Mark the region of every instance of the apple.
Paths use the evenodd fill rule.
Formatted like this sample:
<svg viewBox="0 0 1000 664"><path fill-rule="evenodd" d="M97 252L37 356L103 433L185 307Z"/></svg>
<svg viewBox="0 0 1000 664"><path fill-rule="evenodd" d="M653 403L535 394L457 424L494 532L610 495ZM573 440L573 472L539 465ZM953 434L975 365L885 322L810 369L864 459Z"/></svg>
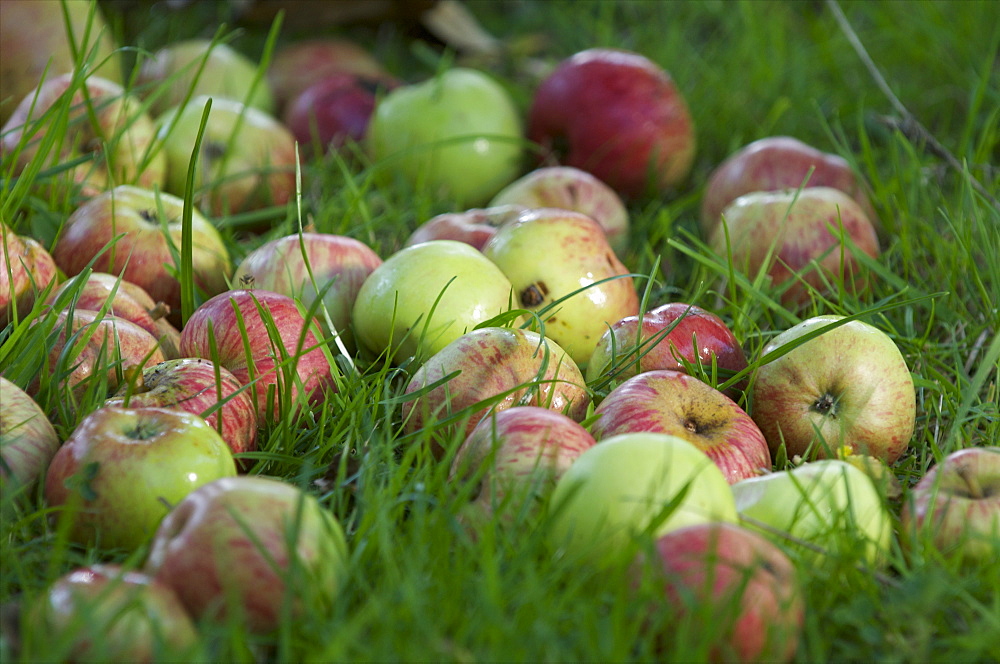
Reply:
<svg viewBox="0 0 1000 664"><path fill-rule="evenodd" d="M292 620L329 611L346 578L349 559L344 533L336 518L313 496L283 481L259 477L242 476L214 481L190 493L164 519L153 540L144 571L172 587L188 610L199 620L237 620L253 633L273 632L288 610Z"/></svg>
<svg viewBox="0 0 1000 664"><path fill-rule="evenodd" d="M367 149L379 173L386 177L400 178L412 185L436 195L446 196L462 206L475 206L485 203L502 188L517 177L524 149L520 115L507 90L484 72L466 68L449 69L422 83L399 87L387 93L377 104L369 124L366 140Z"/></svg>
<svg viewBox="0 0 1000 664"><path fill-rule="evenodd" d="M57 281L57 267L51 255L39 242L30 237L18 235L7 224L0 223L0 308L0 330L5 327L16 318L22 319L30 314L39 293L43 292L49 285Z"/></svg>
<svg viewBox="0 0 1000 664"><path fill-rule="evenodd" d="M730 484L771 470L771 458L767 442L752 418L735 402L720 391L692 376L675 370L655 370L639 374L625 381L613 389L595 410L591 431L597 440L632 432L652 432L674 435L691 443L711 458L719 467Z"/></svg>
<svg viewBox="0 0 1000 664"><path fill-rule="evenodd" d="M175 315L173 319L178 322L181 310L181 287L177 275L180 269L177 260L182 244L183 199L170 194L123 184L92 198L73 211L63 226L52 252L57 265L66 275L75 276L87 268L117 276L144 289L153 300L164 302ZM192 260L194 283L209 297L225 290L232 270L228 250L221 235L207 218L193 208L192 213Z"/></svg>
<svg viewBox="0 0 1000 664"><path fill-rule="evenodd" d="M452 477L461 479L480 478L481 485L475 500L477 505L490 514L508 500L522 502L549 495L559 478L581 453L595 444L594 437L579 423L561 412L538 406L514 406L506 409L494 411L481 419L458 449L452 463Z"/></svg>
<svg viewBox="0 0 1000 664"><path fill-rule="evenodd" d="M0 376L0 450L0 481L6 494L8 488L32 486L44 472L53 456L61 445L61 441L49 419L36 402L20 387L6 378Z"/></svg>
<svg viewBox="0 0 1000 664"><path fill-rule="evenodd" d="M884 500L870 477L856 466L838 459L823 459L782 471L743 480L732 485L732 493L742 522L797 550L803 559L815 564L825 555L861 558L871 565L884 563L892 541L892 521Z"/></svg>
<svg viewBox="0 0 1000 664"><path fill-rule="evenodd" d="M513 285L516 301L521 307L536 312L546 309L540 316L545 328L545 333L565 349L581 369L585 369L598 341L608 326L624 317L638 313L638 299L631 275L612 250L602 229L592 218L581 213L553 208L528 209L514 220L501 226L483 248L482 253L497 265Z"/></svg>
<svg viewBox="0 0 1000 664"><path fill-rule="evenodd" d="M629 215L624 203L615 190L588 172L571 166L548 166L535 169L508 185L494 196L488 206L515 205L527 208L559 208L583 213L596 220L606 234L609 244L617 254L627 247L629 228Z"/></svg>
<svg viewBox="0 0 1000 664"><path fill-rule="evenodd" d="M23 655L30 661L115 661L145 663L177 659L181 661L194 657L198 644L198 634L192 619L169 586L141 572L124 568L117 564L98 563L78 568L58 578L29 604L21 621L24 646Z"/></svg>
<svg viewBox="0 0 1000 664"><path fill-rule="evenodd" d="M638 568L645 572L650 564L662 579L664 607L675 618L665 632L655 635L666 642L684 641L689 629L697 642L704 642L706 632L716 636L717 642L707 656L711 662L789 662L793 660L804 625L805 613L804 591L797 577L795 566L782 549L760 534L735 524L720 522L698 524L671 531L657 538L652 557L640 556Z"/></svg>
<svg viewBox="0 0 1000 664"><path fill-rule="evenodd" d="M412 433L432 425L446 433L459 432L463 441L485 415L520 405L538 406L566 414L576 422L583 419L591 402L581 372L565 351L551 339L529 330L494 327L482 327L461 335L427 360L414 372L403 393L412 398L403 403L402 410L404 432Z"/></svg>
<svg viewBox="0 0 1000 664"><path fill-rule="evenodd" d="M840 322L844 317L825 315L807 319L776 336L761 351L762 360L777 350L784 354L758 367L753 383L752 416L764 434L773 454L784 444L788 457L831 457L841 447L848 446L855 452L869 455L891 464L900 458L909 443L915 426L916 398L913 380L900 350L888 335L874 326L859 320L852 320L801 343L800 337ZM801 344L788 350L788 344Z"/></svg>
<svg viewBox="0 0 1000 664"><path fill-rule="evenodd" d="M367 277L357 294L352 314L357 342L373 353L385 353L389 361L414 356L423 361L478 325L510 309L513 295L511 283L500 269L479 251L461 241L437 240L406 247L391 255Z"/></svg>
<svg viewBox="0 0 1000 664"><path fill-rule="evenodd" d="M295 179L296 158L294 137L286 127L271 115L233 100L202 95L192 99L185 105L172 108L157 117L158 137L162 140L167 160L166 190L181 197L186 190L188 170L206 106L211 100L211 108L196 163L194 183L196 204L216 216L230 215L271 206L283 206L293 199L296 190Z"/></svg>
<svg viewBox="0 0 1000 664"><path fill-rule="evenodd" d="M787 136L774 136L756 140L733 153L711 173L702 198L700 223L704 236L710 236L726 207L740 196L759 191L797 190L801 187L829 187L837 189L854 198L870 220L876 222L877 216L869 201L862 184L846 159L837 155L824 152L795 138Z"/></svg>
<svg viewBox="0 0 1000 664"><path fill-rule="evenodd" d="M97 2L90 0L68 0L57 7L35 0L3 0L0 4L0 125L6 122L15 107L7 102L21 100L36 89L47 69L49 77L74 70L79 62L74 56L74 45L85 61L89 60L91 51L95 49L87 71L117 83L122 83L122 70L112 34Z"/></svg>
<svg viewBox="0 0 1000 664"><path fill-rule="evenodd" d="M370 120L378 99L388 91L400 86L400 82L388 76L378 78L343 72L329 75L312 84L291 100L282 117L306 155L321 155L328 150L338 151L349 143L361 144L366 136Z"/></svg>
<svg viewBox="0 0 1000 664"><path fill-rule="evenodd" d="M450 212L437 215L419 225L405 241L405 247L434 240L450 240L463 242L481 251L486 242L495 234L497 228L503 224L514 219L521 214L523 207L506 205L483 208L474 208L459 212Z"/></svg>
<svg viewBox="0 0 1000 664"><path fill-rule="evenodd" d="M685 100L670 75L660 66L641 54L619 49L593 48L579 52L564 60L541 82L534 94L529 111L528 138L561 163L589 172L624 196L632 197L675 186L686 177L692 165L695 149L694 125Z"/></svg>
<svg viewBox="0 0 1000 664"><path fill-rule="evenodd" d="M601 337L588 363L587 374L588 383L594 383L604 376L620 379L628 378L644 371L667 369L686 371L685 364L702 365L709 374L713 365L717 367L722 380L747 368L748 364L743 349L732 331L720 317L695 305L681 302L672 302L658 306L640 315L628 316L614 323Z"/></svg>
<svg viewBox="0 0 1000 664"><path fill-rule="evenodd" d="M114 396L105 401L105 405L132 408L175 408L203 417L209 425L219 433L234 455L255 451L257 447L257 409L251 395L228 369L201 358L180 358L163 362L146 368L135 382L122 385Z"/></svg>
<svg viewBox="0 0 1000 664"><path fill-rule="evenodd" d="M54 315L37 319L31 324L51 326L50 341L38 376L28 388L28 393L37 394L44 374L53 383L71 390L78 397L95 390L106 396L106 390L114 390L133 373L142 370L145 365L165 361L159 342L152 334L128 320L90 310L74 309L61 311Z"/></svg>
<svg viewBox="0 0 1000 664"><path fill-rule="evenodd" d="M349 350L354 347L351 314L358 292L366 278L382 263L382 259L367 245L360 241L346 236L309 232L302 232L272 240L248 253L236 270L234 282L286 295L298 299L308 311L324 288L323 307L316 314L326 335L340 334Z"/></svg>
<svg viewBox="0 0 1000 664"><path fill-rule="evenodd" d="M150 537L169 510L194 489L211 481L237 474L231 451L217 432L199 416L178 409L158 408L132 409L108 406L99 408L83 418L54 456L46 475L44 491L48 505L59 509L70 520L69 535L71 541L82 544L98 543L104 549L121 548L132 552Z"/></svg>
<svg viewBox="0 0 1000 664"><path fill-rule="evenodd" d="M620 554L633 538L645 533L658 537L668 532L700 523L720 521L736 523L737 517L732 491L722 472L712 460L696 447L682 438L662 433L637 432L623 434L602 440L581 454L558 480L550 501L552 519L549 531L552 543L558 548L584 551L587 557Z"/></svg>
<svg viewBox="0 0 1000 664"><path fill-rule="evenodd" d="M258 109L266 113L274 113L275 106L271 91L263 76L257 81L257 64L247 56L225 43L197 38L169 43L141 62L135 83L149 101L151 111L155 116L181 103L189 96L207 95L219 99L229 99Z"/></svg>
<svg viewBox="0 0 1000 664"><path fill-rule="evenodd" d="M371 53L359 44L341 37L324 37L298 40L284 45L276 49L267 74L268 80L279 109L284 109L305 90L322 79L341 73L353 74L377 79L388 75L387 71Z"/></svg>
<svg viewBox="0 0 1000 664"><path fill-rule="evenodd" d="M966 448L952 452L926 473L910 491L909 499L903 503L901 516L904 541L912 550L922 538L946 556L960 560L964 564L994 564L1000 555L1000 446Z"/></svg>
<svg viewBox="0 0 1000 664"><path fill-rule="evenodd" d="M93 196L117 184L132 184L149 188L163 186L166 170L166 160L158 145L153 121L138 99L115 82L92 75L82 82L69 73L47 79L21 101L0 131L0 155L15 155L15 174L21 175L31 164L41 164L42 169L66 169L53 177L55 191L60 192L63 187L79 186L84 197ZM59 108L68 108L67 125L60 141L49 147L44 146L48 131L61 132ZM64 165L82 157L90 157L67 169ZM41 178L47 184L50 178Z"/></svg>
<svg viewBox="0 0 1000 664"><path fill-rule="evenodd" d="M722 213L723 223L716 224L709 243L718 256L731 257L733 268L753 278L763 270L779 290L780 301L787 306L801 305L809 302L813 290L823 293L837 292L841 285L849 292L863 293L868 287L866 268L855 254L855 250L872 258L879 256L878 238L872 223L855 200L840 190L827 187L812 187L797 191L754 192L737 198Z"/></svg>
<svg viewBox="0 0 1000 664"><path fill-rule="evenodd" d="M324 400L327 390L337 390L331 374L331 366L316 335L291 297L268 291L239 289L225 292L212 298L197 308L182 330L180 349L183 356L209 359L228 369L243 385L247 385L255 403L259 423L277 421L281 414L298 413L303 406L316 406Z"/></svg>
<svg viewBox="0 0 1000 664"><path fill-rule="evenodd" d="M138 285L108 273L85 271L60 285L46 300L47 305L56 306L70 296L72 305L77 308L97 311L106 310L109 314L131 321L151 334L159 340L161 350L167 359L177 358L180 333L166 317L170 312L170 307L164 303L155 303L145 289ZM82 284L78 283L85 274Z"/></svg>

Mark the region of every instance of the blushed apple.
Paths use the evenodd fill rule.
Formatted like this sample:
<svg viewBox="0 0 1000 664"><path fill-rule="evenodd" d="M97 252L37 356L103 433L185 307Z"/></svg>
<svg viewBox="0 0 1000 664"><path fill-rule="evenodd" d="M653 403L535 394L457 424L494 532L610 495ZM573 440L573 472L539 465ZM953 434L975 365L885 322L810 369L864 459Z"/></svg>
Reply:
<svg viewBox="0 0 1000 664"><path fill-rule="evenodd" d="M520 215L523 210L520 206L510 206L504 205L485 208L474 208L459 212L443 213L435 216L419 225L405 241L405 247L434 240L450 240L463 242L481 251L483 247L495 233L497 228Z"/></svg>
<svg viewBox="0 0 1000 664"><path fill-rule="evenodd" d="M22 319L30 313L39 294L58 278L56 265L50 253L38 242L30 237L19 235L5 224L0 223L0 305L0 329L6 327L14 318L15 310L18 318Z"/></svg>
<svg viewBox="0 0 1000 664"><path fill-rule="evenodd" d="M31 396L7 378L0 376L0 450L0 480L5 492L24 486L32 486L45 471L50 461L62 443L50 420Z"/></svg>
<svg viewBox="0 0 1000 664"><path fill-rule="evenodd" d="M579 52L564 60L541 82L534 94L529 112L528 137L563 164L588 171L624 196L633 197L675 186L686 177L692 165L695 149L694 125L684 97L667 71L641 54L620 49L593 48Z"/></svg>
<svg viewBox="0 0 1000 664"><path fill-rule="evenodd" d="M64 508L60 512L70 520L69 533L70 540L82 544L99 544L103 549L121 548L132 552L150 537L168 511L197 487L220 478L235 476L236 468L231 452L218 433L200 417L178 409L156 408L128 409L107 405L94 411L83 419L55 455L48 469L45 482L45 498L48 506Z"/></svg>
<svg viewBox="0 0 1000 664"><path fill-rule="evenodd" d="M672 370L654 370L639 374L623 382L612 390L595 410L591 431L598 440L629 432L653 432L673 435L688 441L711 458L719 467L730 484L771 471L771 457L765 437L753 420L739 405L720 391L685 373Z"/></svg>
<svg viewBox="0 0 1000 664"><path fill-rule="evenodd" d="M214 481L192 492L171 511L156 532L144 570L173 589L196 620L234 621L253 633L273 632L280 625L287 606L292 621L308 613L321 615L331 607L347 576L348 550L342 527L331 513L313 496L283 481L261 477L242 476Z"/></svg>

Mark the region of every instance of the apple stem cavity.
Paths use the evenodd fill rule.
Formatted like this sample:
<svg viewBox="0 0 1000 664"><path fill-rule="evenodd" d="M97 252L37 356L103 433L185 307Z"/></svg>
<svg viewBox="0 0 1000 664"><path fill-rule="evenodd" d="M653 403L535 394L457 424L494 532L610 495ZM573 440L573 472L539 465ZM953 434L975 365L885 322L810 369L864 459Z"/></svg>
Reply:
<svg viewBox="0 0 1000 664"><path fill-rule="evenodd" d="M965 483L970 498L977 499L982 499L987 496L974 473L968 467L962 467L955 470Z"/></svg>

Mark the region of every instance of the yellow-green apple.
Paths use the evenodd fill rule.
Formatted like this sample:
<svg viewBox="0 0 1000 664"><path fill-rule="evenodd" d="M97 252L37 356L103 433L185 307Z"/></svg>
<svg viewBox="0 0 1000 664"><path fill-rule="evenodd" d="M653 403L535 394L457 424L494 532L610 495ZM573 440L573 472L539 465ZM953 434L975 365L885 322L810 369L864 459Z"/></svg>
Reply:
<svg viewBox="0 0 1000 664"><path fill-rule="evenodd" d="M47 305L59 307L61 302L64 308L69 306L96 311L105 310L108 314L131 321L157 338L165 359L178 358L180 333L166 318L171 308L163 302L156 303L143 287L114 275L102 272L83 272L61 284L46 300Z"/></svg>
<svg viewBox="0 0 1000 664"><path fill-rule="evenodd" d="M919 542L926 542L948 557L956 558L966 564L995 564L1000 557L1000 446L965 448L948 454L941 462L933 466L909 492L908 500L904 502L901 515L904 540L910 548L915 548Z"/></svg>
<svg viewBox="0 0 1000 664"><path fill-rule="evenodd" d="M77 68L78 61L73 52L82 54L81 61L87 62L93 49L93 58L87 71L117 83L122 81L121 61L115 51L114 38L96 0L67 0L56 5L36 0L3 0L0 4L0 125L7 121L16 103L35 90L47 68L49 77L69 72Z"/></svg>
<svg viewBox="0 0 1000 664"><path fill-rule="evenodd" d="M832 457L839 448L848 446L855 452L870 455L890 464L900 458L909 443L915 426L916 398L913 381L902 353L886 332L860 320L849 321L802 342L801 337L842 321L840 316L824 315L807 319L776 336L762 349L762 359L777 351L784 354L758 367L753 383L752 416L764 434L773 454L784 444L788 456Z"/></svg>
<svg viewBox="0 0 1000 664"><path fill-rule="evenodd" d="M28 604L22 617L23 655L30 661L120 662L150 663L158 661L188 661L198 655L198 633L190 616L170 587L146 574L111 563L98 563L76 569L58 578Z"/></svg>
<svg viewBox="0 0 1000 664"><path fill-rule="evenodd" d="M321 233L303 232L282 237L268 242L248 253L236 270L234 284L252 284L256 288L277 292L300 300L304 308L308 310L316 300L319 292L323 292L323 308L316 313L321 326L327 335L340 334L349 350L354 348L353 334L351 326L351 312L361 286L365 280L383 261L369 246L358 240L345 236Z"/></svg>
<svg viewBox="0 0 1000 664"><path fill-rule="evenodd" d="M14 173L19 175L31 163L40 161L42 169L53 168L65 170L50 180L46 177L44 187L51 181L55 192L79 185L84 196L92 196L119 184L133 184L149 188L162 186L165 180L167 165L166 158L157 144L156 127L140 100L117 83L93 75L82 81L68 73L47 79L34 91L23 98L0 131L0 154L16 155ZM67 108L68 122L57 143L46 147L46 137L49 131L62 132L59 108Z"/></svg>
<svg viewBox="0 0 1000 664"><path fill-rule="evenodd" d="M33 398L17 385L0 375L0 472L0 483L6 492L22 486L33 486L45 471L50 461L62 443L51 422Z"/></svg>
<svg viewBox="0 0 1000 664"><path fill-rule="evenodd" d="M405 394L415 396L402 405L404 431L411 433L432 425L446 433L458 433L463 441L485 415L520 405L538 406L564 413L577 422L583 419L591 402L582 373L565 351L551 339L529 330L484 326L460 336L431 357L414 372L405 389Z"/></svg>
<svg viewBox="0 0 1000 664"><path fill-rule="evenodd" d="M178 278L182 233L183 199L167 193L123 184L92 198L73 211L63 226L52 252L57 265L68 275L73 276L88 268L118 276L143 288L154 301L165 303L173 313L172 319L178 322L181 311L181 287ZM194 284L208 297L224 291L232 268L227 247L218 230L198 210L192 209L192 263Z"/></svg>
<svg viewBox="0 0 1000 664"><path fill-rule="evenodd" d="M697 524L669 532L657 538L652 556L640 555L636 569L663 583L665 609L672 618L665 631L654 636L666 643L683 642L694 625L700 625L691 635L699 643L704 643L706 633L713 635L715 643L708 654L709 662L791 662L795 654L803 630L805 615L804 591L797 577L795 566L782 549L759 533L735 524L721 522Z"/></svg>
<svg viewBox="0 0 1000 664"><path fill-rule="evenodd" d="M435 240L406 247L390 256L367 277L357 294L352 314L356 339L359 345L375 353L386 352L389 359L399 359L414 356L423 361L481 323L510 310L513 296L511 283L499 267L470 245L453 240Z"/></svg>
<svg viewBox="0 0 1000 664"><path fill-rule="evenodd" d="M217 217L272 206L283 206L295 196L295 139L287 128L271 115L233 100L203 96L192 98L186 105L174 107L156 118L167 161L166 190L179 196L185 193L188 171L206 105L211 101L211 108L195 167L194 186L194 200L198 206Z"/></svg>
<svg viewBox="0 0 1000 664"><path fill-rule="evenodd" d="M308 156L322 155L329 150L337 151L350 143L359 144L364 140L373 111L380 97L400 85L399 81L389 76L375 77L342 72L330 75L318 80L292 99L285 109L282 119L300 145L300 149Z"/></svg>
<svg viewBox="0 0 1000 664"><path fill-rule="evenodd" d="M217 99L230 99L261 110L266 113L274 113L275 106L271 91L263 76L257 81L257 66L254 61L228 44L207 39L195 38L169 43L141 62L135 83L145 98L149 100L151 112L156 115L182 103L189 96L207 95Z"/></svg>
<svg viewBox="0 0 1000 664"><path fill-rule="evenodd" d="M219 433L235 456L257 449L257 409L251 395L228 369L203 358L178 358L147 367L135 381L122 385L114 396L105 401L105 405L129 408L170 408L182 410L203 417L208 424ZM237 458L240 467L247 466Z"/></svg>
<svg viewBox="0 0 1000 664"><path fill-rule="evenodd" d="M619 49L593 48L577 53L561 62L540 84L534 94L529 111L528 137L563 164L588 171L623 195L631 197L675 186L686 177L692 165L695 149L694 125L684 97L669 74L655 62L638 53Z"/></svg>
<svg viewBox="0 0 1000 664"><path fill-rule="evenodd" d="M609 243L616 253L621 253L627 246L630 220L624 203L615 190L589 172L570 166L546 166L537 168L511 183L495 195L488 206L514 205L526 208L559 208L583 213L597 221L606 235Z"/></svg>
<svg viewBox="0 0 1000 664"><path fill-rule="evenodd" d="M262 477L241 476L212 482L191 493L171 511L155 534L144 570L173 588L189 612L199 620L236 621L254 633L271 632L278 627L287 609L292 620L329 611L346 578L349 553L343 531L335 517L313 496L286 482Z"/></svg>
<svg viewBox="0 0 1000 664"><path fill-rule="evenodd" d="M693 444L717 464L730 484L771 471L771 457L765 437L753 420L739 405L720 391L692 376L676 370L654 370L639 374L623 382L612 390L595 410L590 432L599 440L628 432L653 432L674 435Z"/></svg>
<svg viewBox="0 0 1000 664"><path fill-rule="evenodd" d="M742 522L747 526L759 529L781 543L794 547L805 560L817 561L825 554L861 559L871 564L883 564L892 542L892 521L884 499L869 476L854 465L838 459L822 459L782 471L743 480L732 485L732 493Z"/></svg>
<svg viewBox="0 0 1000 664"><path fill-rule="evenodd" d="M625 433L602 440L581 454L559 479L551 497L551 541L557 547L586 551L588 556L618 555L633 538L646 533L655 537L686 526L715 521L737 522L737 514L731 489L722 472L712 460L694 445L679 437L660 433Z"/></svg>
<svg viewBox="0 0 1000 664"><path fill-rule="evenodd" d="M452 240L462 242L480 250L495 233L499 226L519 216L523 209L519 206L493 206L486 208L474 208L459 212L443 213L435 216L419 225L405 241L405 247L434 240Z"/></svg>
<svg viewBox="0 0 1000 664"><path fill-rule="evenodd" d="M506 89L484 72L466 68L449 69L422 83L398 87L379 99L370 121L366 138L367 149L381 176L402 179L416 187L438 195L446 196L463 206L482 205L518 175L524 150L524 142L520 114Z"/></svg>
<svg viewBox="0 0 1000 664"><path fill-rule="evenodd" d="M259 423L276 420L283 413L297 413L302 408L318 405L325 399L327 391L337 390L331 374L331 367L312 325L307 323L293 298L272 291L239 289L224 292L212 298L196 309L181 331L181 352L183 356L209 359L228 369L243 385L247 385L255 403Z"/></svg>
<svg viewBox="0 0 1000 664"><path fill-rule="evenodd" d="M611 248L601 227L590 217L581 213L553 208L527 209L514 220L502 225L482 249L482 253L499 267L513 285L516 305L537 312L562 298L566 298L541 315L546 334L563 347L584 371L598 341L608 327L622 318L638 313L638 300L632 277Z"/></svg>
<svg viewBox="0 0 1000 664"><path fill-rule="evenodd" d="M861 182L846 159L838 155L824 152L795 138L787 136L774 136L760 139L748 144L731 155L712 172L704 191L701 207L701 227L705 236L709 238L723 211L733 201L743 195L759 191L797 190L801 187L831 187L842 191L854 198L871 221L877 224L877 218Z"/></svg>
<svg viewBox="0 0 1000 664"><path fill-rule="evenodd" d="M97 389L103 398L108 390L114 390L131 375L147 365L165 361L158 339L131 321L97 311L81 309L59 311L55 316L36 319L33 324L51 325L51 340L41 366L39 375L28 388L29 393L37 393L43 373L53 383L68 388L78 395Z"/></svg>
<svg viewBox="0 0 1000 664"><path fill-rule="evenodd" d="M579 423L561 412L538 406L515 406L492 412L481 419L458 449L452 463L452 477L463 479L479 478L480 486L475 499L476 506L487 514L506 507L512 501L515 509L520 509L525 503L541 499L551 493L557 480L581 453L595 444L594 437Z"/></svg>
<svg viewBox="0 0 1000 664"><path fill-rule="evenodd" d="M276 50L267 72L268 81L279 110L283 110L306 89L320 80L339 73L346 73L375 78L388 77L388 72L376 58L360 44L341 37L324 37L299 40L285 44Z"/></svg>
<svg viewBox="0 0 1000 664"><path fill-rule="evenodd" d="M616 379L624 379L645 371L667 369L686 371L686 364L702 365L709 374L713 366L717 367L721 381L747 368L747 361L741 345L728 325L718 316L695 305L679 302L672 302L654 308L641 315L628 316L614 323L601 337L589 361L586 374L588 383L594 383L604 376Z"/></svg>
<svg viewBox="0 0 1000 664"><path fill-rule="evenodd" d="M104 549L120 548L132 551L148 540L168 511L196 488L220 478L235 476L236 468L232 453L217 431L199 416L174 408L126 408L108 406L99 408L83 418L54 456L46 474L45 499L50 507L61 507L65 518L69 519L69 538L82 545L96 542Z"/></svg>
<svg viewBox="0 0 1000 664"><path fill-rule="evenodd" d="M5 224L0 223L0 306L0 330L14 319L16 310L18 319L22 319L30 313L39 294L58 278L56 265L51 255L42 244L30 237L17 234Z"/></svg>
<svg viewBox="0 0 1000 664"><path fill-rule="evenodd" d="M874 258L879 256L878 237L871 221L855 200L842 191L828 187L811 187L800 191L789 189L771 192L753 192L735 199L722 213L723 223L716 224L710 239L711 246L720 256L731 257L733 268L753 278L760 272L766 273L778 291L781 302L788 307L807 303L813 290L826 294L839 292L841 288L850 293L864 293L868 286L867 269L855 252Z"/></svg>

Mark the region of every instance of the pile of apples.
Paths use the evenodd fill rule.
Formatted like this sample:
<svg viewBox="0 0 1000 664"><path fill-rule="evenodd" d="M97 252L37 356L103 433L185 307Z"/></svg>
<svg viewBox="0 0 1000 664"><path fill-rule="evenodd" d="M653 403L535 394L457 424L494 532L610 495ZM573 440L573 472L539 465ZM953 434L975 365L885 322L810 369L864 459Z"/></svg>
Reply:
<svg viewBox="0 0 1000 664"><path fill-rule="evenodd" d="M199 620L237 620L259 633L272 632L287 613L328 610L349 575L349 542L336 518L310 492L283 480L249 474L262 430L309 418L340 385L340 367L398 365L408 376L398 412L403 439L429 440L456 480L476 486L467 524L529 506L551 506L548 537L553 552L598 566L627 554L638 578L663 579L664 601L693 610L706 602L725 616L716 658L791 660L795 653L806 609L795 567L833 556L886 566L893 541L889 468L907 452L916 422L916 392L906 361L887 332L854 317L819 315L778 331L753 361L721 316L688 302L642 303L623 257L630 243L629 202L667 194L689 174L697 143L687 103L667 72L638 52L589 49L563 60L539 83L524 119L506 89L486 72L455 66L420 84L400 81L361 47L337 38L280 48L266 71L223 42L192 41L169 45L143 61L127 90L112 45L98 40L84 66L75 68L67 47L38 51L14 42L19 25L65 34L60 13L38 14L38 3L4 0L0 46L52 60L46 74L26 57L21 77L4 74L2 98L24 98L15 108L3 105L2 158L24 176L61 164L44 193L77 201L50 249L4 224L0 274L0 341L31 328L47 339L35 376L1 377L2 482L27 497L36 483L70 541L102 550L149 551L138 569L99 563L64 576L28 608L26 641L71 628L79 611L119 617L102 641L79 635L76 655L149 660L163 648L192 649ZM866 264L878 259L877 219L860 180L845 160L788 137L772 137L745 146L717 167L705 185L700 225L708 248L740 278L768 280L783 307L867 289ZM297 153L318 157L328 150L361 151L378 182L429 190L456 206L418 226L401 249L385 256L351 237L303 231L263 243L235 266L216 223L221 217L288 205L295 197ZM969 561L993 560L1000 531L1000 448L969 448L943 460L910 490L901 514L908 547L924 541ZM69 395L68 412L97 394L101 403L63 441L33 397L55 389ZM65 3L76 34L108 35L93 3ZM182 247L190 247L192 284L178 279ZM525 169L530 144L541 158Z"/></svg>

